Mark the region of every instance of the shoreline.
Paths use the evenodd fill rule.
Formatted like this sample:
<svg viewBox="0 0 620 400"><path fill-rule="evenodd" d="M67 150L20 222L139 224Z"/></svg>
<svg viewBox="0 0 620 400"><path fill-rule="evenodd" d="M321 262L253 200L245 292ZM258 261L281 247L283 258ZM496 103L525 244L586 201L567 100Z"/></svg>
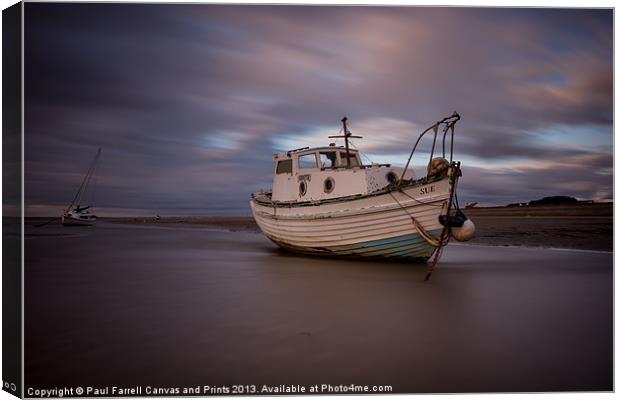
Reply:
<svg viewBox="0 0 620 400"><path fill-rule="evenodd" d="M476 224L476 237L468 243L484 245L587 250L613 252L613 203L596 203L570 206L544 206L496 207L463 209L463 212ZM99 217L100 221L118 224L129 224L163 226L214 227L234 232L243 231L257 233L261 232L252 216L167 216L158 219L154 217ZM26 224L42 223L50 218L26 218Z"/></svg>

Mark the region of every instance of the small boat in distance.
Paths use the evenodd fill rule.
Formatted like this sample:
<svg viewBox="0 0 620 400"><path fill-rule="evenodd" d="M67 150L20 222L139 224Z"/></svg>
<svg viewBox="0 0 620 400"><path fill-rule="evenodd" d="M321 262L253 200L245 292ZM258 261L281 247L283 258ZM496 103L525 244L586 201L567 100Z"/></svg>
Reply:
<svg viewBox="0 0 620 400"><path fill-rule="evenodd" d="M250 204L255 220L264 234L280 247L297 252L320 255L411 259L426 262L435 252L437 261L441 247L446 244L451 236L458 240L467 240L473 237L473 225L458 208L455 194L458 180L461 175L460 162L453 161L454 126L461 117L456 113L437 122L420 134L403 169L387 164L363 164L358 150L349 147L349 138L357 138L347 128L347 117L342 119L342 136L330 136L344 139L344 148L333 143L326 147L311 148L305 147L273 155L274 171L272 191L253 193ZM426 176L418 179L413 176L406 178L407 170L420 140L428 132L435 132ZM451 137L449 161L446 157L446 136L449 131ZM443 143L443 156L433 158L435 151ZM443 141L439 144L438 137L439 127L443 128Z"/></svg>
<svg viewBox="0 0 620 400"><path fill-rule="evenodd" d="M86 195L92 179L96 172L97 165L101 152L101 148L99 148L94 159L89 168L77 192L72 201L63 214L61 218L62 224L66 226L92 226L96 222L97 218L92 212L92 205L94 202L94 188L92 193L91 204L83 207L81 204L83 200L87 200L85 195Z"/></svg>

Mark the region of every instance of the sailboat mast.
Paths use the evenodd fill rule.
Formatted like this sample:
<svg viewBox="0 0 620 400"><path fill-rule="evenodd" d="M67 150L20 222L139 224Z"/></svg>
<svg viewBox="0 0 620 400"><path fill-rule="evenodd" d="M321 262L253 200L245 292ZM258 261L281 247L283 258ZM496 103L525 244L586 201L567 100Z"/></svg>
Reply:
<svg viewBox="0 0 620 400"><path fill-rule="evenodd" d="M80 202L84 191L89 182L97 162L101 153L101 148L99 148L95 157L88 170L86 175L83 180L79 188L72 201L68 207L66 211L67 213L72 208L76 201Z"/></svg>
<svg viewBox="0 0 620 400"><path fill-rule="evenodd" d="M78 201L78 205L81 204L82 200L83 197L86 192L87 189L95 172L97 167L97 163L101 152L101 148L99 148L91 167L88 173L87 174L87 179L84 185L82 192Z"/></svg>

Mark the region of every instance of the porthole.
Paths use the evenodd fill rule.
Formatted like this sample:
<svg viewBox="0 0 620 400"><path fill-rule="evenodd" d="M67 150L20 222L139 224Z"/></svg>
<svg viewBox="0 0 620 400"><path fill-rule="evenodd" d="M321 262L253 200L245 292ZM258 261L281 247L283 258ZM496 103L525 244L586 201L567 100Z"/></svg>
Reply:
<svg viewBox="0 0 620 400"><path fill-rule="evenodd" d="M387 173L386 176L387 181L391 184L395 183L398 179L397 175L393 172L391 171Z"/></svg>
<svg viewBox="0 0 620 400"><path fill-rule="evenodd" d="M304 196L306 194L307 190L307 185L305 181L301 181L299 185L299 192L300 196Z"/></svg>
<svg viewBox="0 0 620 400"><path fill-rule="evenodd" d="M333 178L331 177L329 177L325 179L324 184L324 192L326 193L330 193L334 190L335 186L335 182Z"/></svg>

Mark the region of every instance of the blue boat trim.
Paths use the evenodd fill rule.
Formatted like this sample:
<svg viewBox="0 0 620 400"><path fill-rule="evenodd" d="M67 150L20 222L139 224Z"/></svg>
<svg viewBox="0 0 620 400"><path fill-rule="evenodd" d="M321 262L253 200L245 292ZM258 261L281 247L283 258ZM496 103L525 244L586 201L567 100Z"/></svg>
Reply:
<svg viewBox="0 0 620 400"><path fill-rule="evenodd" d="M418 233L398 236L390 238L368 241L354 244L337 246L313 247L303 247L291 245L271 239L281 247L291 250L308 254L338 256L368 258L409 258L422 260L426 261L433 253L435 248L427 243ZM438 237L441 233L441 229L430 230L431 235Z"/></svg>

